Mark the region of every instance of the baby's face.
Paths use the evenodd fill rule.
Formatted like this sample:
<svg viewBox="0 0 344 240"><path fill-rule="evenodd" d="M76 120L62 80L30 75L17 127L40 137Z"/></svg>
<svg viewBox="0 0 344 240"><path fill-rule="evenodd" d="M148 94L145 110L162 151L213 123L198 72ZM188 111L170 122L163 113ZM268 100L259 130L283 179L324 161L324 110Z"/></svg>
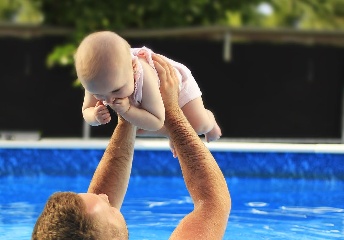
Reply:
<svg viewBox="0 0 344 240"><path fill-rule="evenodd" d="M118 98L124 98L128 97L133 94L134 90L134 78L132 68L121 68L115 69L111 68L100 72L96 78L83 84L86 90L88 91L98 100L111 104Z"/></svg>

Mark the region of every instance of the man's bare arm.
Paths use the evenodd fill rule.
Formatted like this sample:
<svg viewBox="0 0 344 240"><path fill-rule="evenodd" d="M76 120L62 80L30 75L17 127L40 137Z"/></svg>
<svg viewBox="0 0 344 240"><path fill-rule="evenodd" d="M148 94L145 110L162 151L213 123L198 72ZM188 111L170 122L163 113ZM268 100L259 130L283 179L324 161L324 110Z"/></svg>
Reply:
<svg viewBox="0 0 344 240"><path fill-rule="evenodd" d="M194 203L194 209L191 213L187 214L174 231L170 239L198 239L213 240L222 239L226 228L231 206L230 196L226 182L221 170L210 152L193 129L189 123L178 105L178 81L171 66L161 57L154 55L153 59L161 81L160 89L165 107L165 126L177 153L185 182Z"/></svg>
<svg viewBox="0 0 344 240"><path fill-rule="evenodd" d="M123 200L127 190L129 179L131 171L136 133L136 127L126 121L121 117L118 118L118 123L114 132L99 164L94 174L88 189L88 193L103 194L108 194L110 204L118 209L122 207Z"/></svg>

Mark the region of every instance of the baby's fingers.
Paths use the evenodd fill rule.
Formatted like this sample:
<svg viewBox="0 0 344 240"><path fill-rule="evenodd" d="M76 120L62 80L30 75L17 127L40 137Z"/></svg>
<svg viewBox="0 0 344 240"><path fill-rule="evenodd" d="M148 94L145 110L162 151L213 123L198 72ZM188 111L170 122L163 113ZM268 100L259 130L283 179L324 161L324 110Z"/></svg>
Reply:
<svg viewBox="0 0 344 240"><path fill-rule="evenodd" d="M96 106L94 107L98 107L103 105L104 106L103 102L101 101L97 101Z"/></svg>
<svg viewBox="0 0 344 240"><path fill-rule="evenodd" d="M95 109L97 113L102 112L109 112L108 108L106 107L108 106L102 105L98 105L100 106L96 106Z"/></svg>
<svg viewBox="0 0 344 240"><path fill-rule="evenodd" d="M106 112L101 112L97 117L98 122L102 124L106 124L106 123L110 122L111 118L111 116L109 112L108 111Z"/></svg>

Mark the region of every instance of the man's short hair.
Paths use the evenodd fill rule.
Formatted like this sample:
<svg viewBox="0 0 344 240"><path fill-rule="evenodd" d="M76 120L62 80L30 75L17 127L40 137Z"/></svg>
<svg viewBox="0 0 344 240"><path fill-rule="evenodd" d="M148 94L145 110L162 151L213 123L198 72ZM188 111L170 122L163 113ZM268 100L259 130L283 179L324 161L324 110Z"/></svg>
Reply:
<svg viewBox="0 0 344 240"><path fill-rule="evenodd" d="M99 228L97 230L97 222L86 210L86 206L82 199L78 194L71 192L56 192L48 200L44 208L35 225L32 236L32 240L43 240L63 239L86 240L100 239Z"/></svg>

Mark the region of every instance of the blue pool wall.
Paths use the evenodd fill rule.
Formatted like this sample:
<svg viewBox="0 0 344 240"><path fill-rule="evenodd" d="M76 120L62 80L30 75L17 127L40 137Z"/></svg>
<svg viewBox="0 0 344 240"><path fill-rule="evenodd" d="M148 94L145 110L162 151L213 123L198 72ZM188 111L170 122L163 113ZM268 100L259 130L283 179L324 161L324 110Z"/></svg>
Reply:
<svg viewBox="0 0 344 240"><path fill-rule="evenodd" d="M264 145L265 150L252 147L250 151L250 144L241 144L246 147L244 149L229 147L227 150L226 147L218 148L214 147L210 149L226 177L292 178L315 179L337 179L344 180L344 153L340 151L310 151L308 146L308 150L297 151L289 148L282 149L272 148L268 148ZM51 144L43 145L26 146L14 145L2 145L2 147L0 142L0 177L12 176L65 175L70 176L87 175L91 176L103 154L106 144L94 147L76 146L62 146L52 147ZM154 176L158 175L169 176L181 176L181 170L177 159L173 157L168 147L160 147L154 148L154 144L147 143L140 147L135 147L132 175L137 176Z"/></svg>

